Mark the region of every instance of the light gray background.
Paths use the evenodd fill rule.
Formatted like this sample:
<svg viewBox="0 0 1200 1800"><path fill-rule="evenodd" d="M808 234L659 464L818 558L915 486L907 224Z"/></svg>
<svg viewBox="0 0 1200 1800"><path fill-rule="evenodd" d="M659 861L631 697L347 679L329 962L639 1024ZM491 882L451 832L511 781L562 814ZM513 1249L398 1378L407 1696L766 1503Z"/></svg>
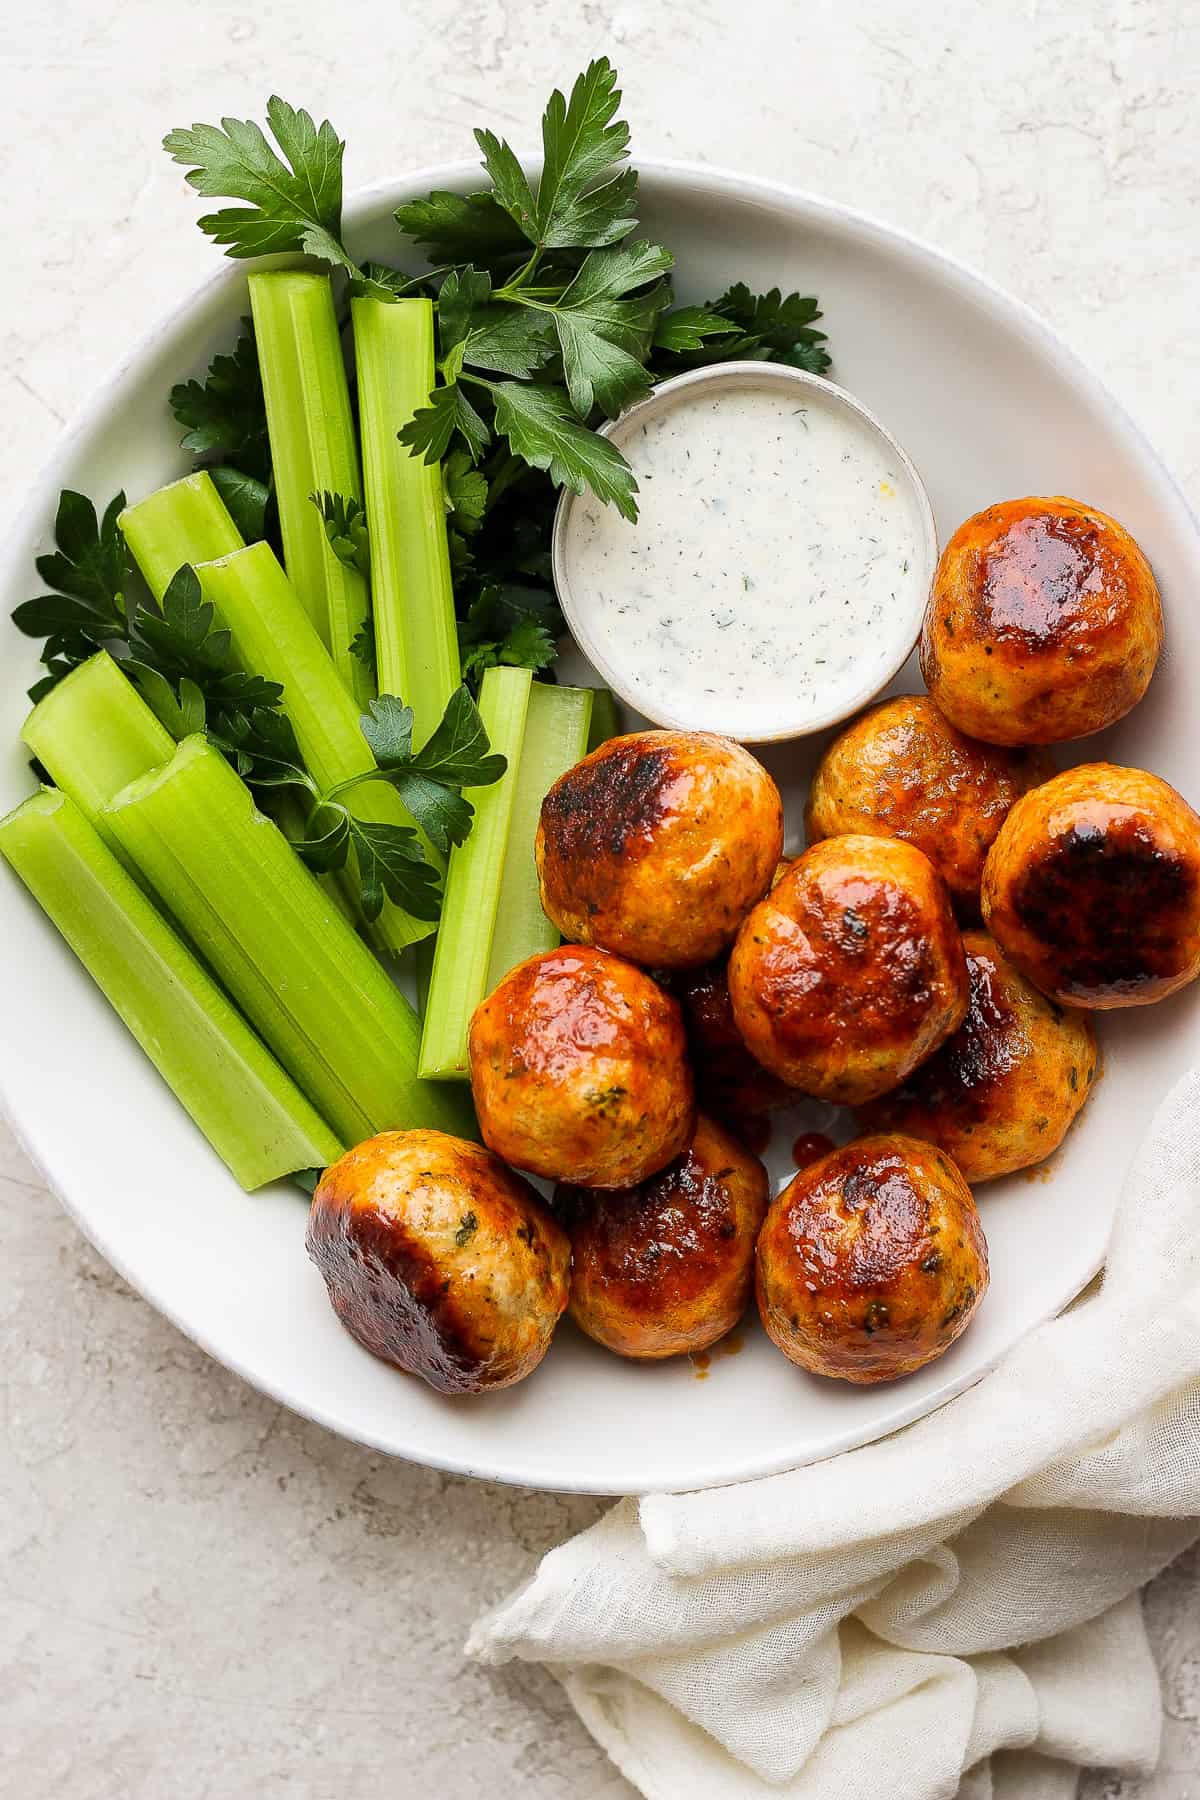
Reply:
<svg viewBox="0 0 1200 1800"><path fill-rule="evenodd" d="M793 182L872 211L961 255L1040 309L1100 369L1197 498L1200 222L1195 96L1200 60L1200 8L1191 0L654 0L339 0L61 0L41 4L2 47L7 274L1 296L0 507L12 507L80 400L146 327L216 265L179 172L156 147L165 128L227 113L258 117L271 90L332 117L348 140L347 185L471 151L470 127L484 122L527 144L546 92L604 49L620 66L636 149L703 159ZM116 1278L69 1224L0 1126L0 1338L4 1386L0 1474L0 1795L29 1800L389 1800L434 1790L448 1799L520 1792L533 1800L628 1800L632 1794L575 1722L553 1681L535 1669L488 1674L459 1660L472 1614L522 1576L542 1550L597 1515L598 1503L473 1484L377 1458L301 1423L211 1363ZM1089 1797L1200 1798L1200 1559L1193 1555L1155 1584L1148 1603L1169 1712L1161 1772L1143 1784L1096 1778Z"/></svg>

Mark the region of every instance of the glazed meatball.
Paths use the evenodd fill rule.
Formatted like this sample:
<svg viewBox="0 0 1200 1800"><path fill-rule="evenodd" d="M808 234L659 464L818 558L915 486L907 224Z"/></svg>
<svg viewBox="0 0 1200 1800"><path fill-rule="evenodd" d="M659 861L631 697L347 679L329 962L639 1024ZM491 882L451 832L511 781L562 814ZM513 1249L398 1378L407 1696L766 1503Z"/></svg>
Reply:
<svg viewBox="0 0 1200 1800"><path fill-rule="evenodd" d="M1021 800L1012 810L987 859L982 890L983 919L1009 958L1040 990L1072 1006L1100 1009L1142 1005L1161 999L1192 981L1200 970L1200 818L1174 789L1152 773L1095 762L1071 768Z"/></svg>
<svg viewBox="0 0 1200 1800"><path fill-rule="evenodd" d="M532 1188L488 1150L433 1130L387 1131L353 1148L325 1171L314 1195L307 1236L308 1252L321 1271L333 1309L350 1334L368 1350L445 1394L473 1393L508 1386L530 1374L544 1356L568 1297L569 1241Z"/></svg>
<svg viewBox="0 0 1200 1800"><path fill-rule="evenodd" d="M750 907L767 891L782 847L782 805L776 784L751 754L733 741L710 734L678 731L646 731L609 740L554 783L543 804L535 849L543 909L566 939L611 950L647 967L677 968L703 965L728 947Z"/></svg>
<svg viewBox="0 0 1200 1800"><path fill-rule="evenodd" d="M835 1103L860 1104L898 1084L957 1028L965 1013L969 993L965 958L946 889L924 854L898 839L849 835L827 839L806 851L743 923L729 963L729 985L736 1023L752 1054L779 1078L806 1093Z"/></svg>
<svg viewBox="0 0 1200 1800"><path fill-rule="evenodd" d="M950 724L927 695L906 695L876 704L852 723L829 745L815 771L805 812L808 843L847 832L894 837L912 843L928 857L946 884L960 913L977 917L982 869L987 852L1015 799L1052 776L1054 768L1046 752L1007 749L969 739Z"/></svg>
<svg viewBox="0 0 1200 1800"><path fill-rule="evenodd" d="M1098 1068L1094 1031L1085 1015L1059 1007L1025 980L986 932L974 931L964 936L970 982L968 1014L957 1032L898 1089L869 1104L859 1112L859 1123L867 1132L898 1131L932 1142L952 1157L967 1182L978 1183L1039 1163L1057 1148L1088 1096Z"/></svg>
<svg viewBox="0 0 1200 1800"><path fill-rule="evenodd" d="M1020 499L992 506L963 523L949 541L936 570L921 639L921 666L928 689L942 712L964 733L1001 745L1036 745L1073 739L1101 730L1126 714L1144 695L1160 653L1163 629L1160 599L1153 573L1134 539L1112 517L1076 501L1057 497Z"/></svg>
<svg viewBox="0 0 1200 1800"><path fill-rule="evenodd" d="M508 973L473 1015L469 1035L471 1082L483 1140L507 1162L539 1175L602 1188L625 1188L648 1178L684 1149L695 1127L695 1104L679 1004L645 973L619 958L593 948L568 946L529 958Z"/></svg>
<svg viewBox="0 0 1200 1800"><path fill-rule="evenodd" d="M801 1171L771 1207L758 1241L756 1282L759 1311L768 1334L789 1359L813 1373L868 1385L911 1373L940 1356L968 1326L988 1285L987 1245L970 1189L952 1161L936 1147L897 1134L860 1138Z"/></svg>
<svg viewBox="0 0 1200 1800"><path fill-rule="evenodd" d="M682 1004L689 1054L700 1103L716 1117L735 1126L795 1102L795 1092L765 1068L751 1054L737 1026L729 990L727 958L681 974L675 986Z"/></svg>
<svg viewBox="0 0 1200 1800"><path fill-rule="evenodd" d="M716 1124L700 1116L691 1144L663 1170L637 1186L614 1192L562 1185L555 1194L555 1208L566 1221L572 1247L570 1314L585 1333L617 1354L636 1359L659 1359L706 1348L732 1329L746 1308L753 1283L755 1242L768 1205L768 1181L762 1164Z"/></svg>

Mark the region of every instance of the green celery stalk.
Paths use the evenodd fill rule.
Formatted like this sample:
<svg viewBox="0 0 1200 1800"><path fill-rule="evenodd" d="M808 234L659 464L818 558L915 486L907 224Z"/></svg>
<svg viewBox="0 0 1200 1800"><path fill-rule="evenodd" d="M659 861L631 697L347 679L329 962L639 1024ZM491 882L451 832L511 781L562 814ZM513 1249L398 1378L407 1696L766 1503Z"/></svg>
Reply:
<svg viewBox="0 0 1200 1800"><path fill-rule="evenodd" d="M174 751L174 740L107 652L101 650L73 670L34 707L21 728L21 738L56 782L113 849L115 844L100 809L130 781L167 761Z"/></svg>
<svg viewBox="0 0 1200 1800"><path fill-rule="evenodd" d="M168 765L136 780L112 801L105 815L129 856L298 1085L346 1143L352 1143L383 1129L425 1126L471 1135L470 1107L417 1077L419 1025L413 1009L270 821L256 809L249 791L217 750L198 736L183 740Z"/></svg>
<svg viewBox="0 0 1200 1800"><path fill-rule="evenodd" d="M490 993L509 970L531 955L553 948L560 942L559 934L542 910L536 867L534 847L543 799L554 782L586 754L594 690L535 683L531 687L523 742L521 749L485 993Z"/></svg>
<svg viewBox="0 0 1200 1800"><path fill-rule="evenodd" d="M529 670L497 666L484 673L478 706L492 749L508 756L508 769L496 784L467 793L476 813L471 835L451 852L421 1041L420 1074L433 1080L465 1080L468 1076L467 1032L473 1011L485 996L532 682Z"/></svg>
<svg viewBox="0 0 1200 1800"><path fill-rule="evenodd" d="M375 692L370 672L350 647L368 615L368 588L363 578L333 554L313 495L328 491L362 502L358 454L348 383L329 277L290 269L250 274L248 282L266 408L275 487L287 572L330 654L342 681L361 706Z"/></svg>
<svg viewBox="0 0 1200 1800"><path fill-rule="evenodd" d="M417 999L416 1003L419 1015L423 1021L426 1015L436 946L436 938L431 936L416 946L413 953L413 978Z"/></svg>
<svg viewBox="0 0 1200 1800"><path fill-rule="evenodd" d="M258 1039L215 982L145 896L71 799L59 790L43 789L0 822L0 849L76 954L170 1088L241 1185L248 1191L296 1171L323 1167L343 1153L341 1143Z"/></svg>
<svg viewBox="0 0 1200 1800"><path fill-rule="evenodd" d="M259 803L290 843L300 843L307 833L310 809L301 798L301 790L280 786L259 796ZM324 891L353 928L358 929L361 922L353 906L348 884L341 879L344 871L317 874L316 878ZM380 939L379 948L387 949Z"/></svg>
<svg viewBox="0 0 1200 1800"><path fill-rule="evenodd" d="M435 373L433 306L428 299L403 299L392 302L356 297L351 303L371 559L371 590L380 691L400 696L414 711L414 744L418 749L434 731L461 677L441 469L414 455L398 440L398 431L430 397Z"/></svg>
<svg viewBox="0 0 1200 1800"><path fill-rule="evenodd" d="M213 562L195 565L203 593L231 634L235 658L244 669L283 686L282 707L292 725L306 767L322 791L377 766L360 726L360 709L339 680L328 653L268 544L259 542ZM344 798L350 812L364 822L417 827L396 791L384 782L371 782L351 790ZM395 953L433 933L434 922L415 919L387 900L377 924L380 941ZM440 867L443 860L420 832L429 858Z"/></svg>
<svg viewBox="0 0 1200 1800"><path fill-rule="evenodd" d="M610 689L602 687L593 690L593 701L590 730L587 746L587 754L603 743L620 734L621 728L615 698Z"/></svg>
<svg viewBox="0 0 1200 1800"><path fill-rule="evenodd" d="M119 517L119 527L155 599L160 602L173 576L183 564L209 560L240 549L244 541L207 471L201 470L154 492L125 509Z"/></svg>

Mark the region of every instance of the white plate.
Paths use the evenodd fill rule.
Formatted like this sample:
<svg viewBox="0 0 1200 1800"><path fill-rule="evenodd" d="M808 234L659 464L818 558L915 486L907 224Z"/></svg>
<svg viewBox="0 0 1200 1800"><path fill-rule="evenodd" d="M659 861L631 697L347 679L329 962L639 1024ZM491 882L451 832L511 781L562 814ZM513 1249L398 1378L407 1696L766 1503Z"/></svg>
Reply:
<svg viewBox="0 0 1200 1800"><path fill-rule="evenodd" d="M248 1199L236 1188L17 881L0 875L5 988L0 1085L20 1136L81 1228L132 1284L215 1357L288 1406L358 1441L436 1466L545 1488L617 1493L716 1485L780 1470L879 1437L964 1389L1031 1327L1064 1306L1101 1265L1119 1182L1152 1105L1196 1055L1198 988L1156 1008L1100 1020L1107 1070L1092 1105L1047 1174L988 1185L980 1193L994 1279L973 1327L943 1360L899 1385L858 1390L805 1377L748 1327L743 1355L715 1358L703 1381L687 1359L645 1368L610 1357L565 1326L541 1370L522 1386L491 1398L446 1401L373 1359L340 1330L303 1248L304 1199L285 1187ZM680 296L703 298L735 279L819 294L840 382L873 408L909 451L927 483L942 536L985 502L1030 493L1069 493L1112 511L1134 532L1155 565L1167 606L1168 651L1146 701L1125 724L1085 751L1147 766L1200 800L1200 765L1190 699L1200 688L1200 536L1168 474L1095 377L1026 309L923 244L842 208L777 187L704 169L643 163L643 227L677 252ZM123 484L132 499L186 469L166 393L232 341L245 302L244 269L231 265L178 310L99 395L40 482L10 549L0 594L5 612L37 589L32 556L47 547L58 488L70 484L103 503ZM16 738L34 668L34 647L8 632L0 684L0 802L6 810L29 790L30 778ZM474 186L475 165L459 164L373 190L349 212L362 253L393 256L392 206L433 186ZM810 747L767 753L786 790L790 848L795 848ZM778 1129L775 1175L787 1174L791 1130Z"/></svg>

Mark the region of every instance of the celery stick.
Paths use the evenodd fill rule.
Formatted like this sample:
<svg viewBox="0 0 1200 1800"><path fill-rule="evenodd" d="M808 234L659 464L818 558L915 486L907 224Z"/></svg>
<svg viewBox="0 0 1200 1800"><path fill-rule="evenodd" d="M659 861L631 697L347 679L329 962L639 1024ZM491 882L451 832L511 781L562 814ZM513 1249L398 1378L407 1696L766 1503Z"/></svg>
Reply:
<svg viewBox="0 0 1200 1800"><path fill-rule="evenodd" d="M492 749L508 756L508 770L496 784L467 793L476 811L471 835L451 853L421 1043L420 1074L436 1080L464 1080L468 1077L467 1033L472 1013L485 996L507 844L509 837L532 678L528 670L499 666L485 672L478 705Z"/></svg>
<svg viewBox="0 0 1200 1800"><path fill-rule="evenodd" d="M400 695L414 711L414 745L419 748L436 728L461 677L440 463L428 464L399 442L397 432L429 400L435 373L432 302L421 298L392 302L356 297L351 303L371 559L371 590L380 691Z"/></svg>
<svg viewBox="0 0 1200 1800"><path fill-rule="evenodd" d="M240 549L244 541L208 473L201 470L154 492L122 511L118 523L130 550L156 600L161 601L169 583L182 564L210 560Z"/></svg>
<svg viewBox="0 0 1200 1800"><path fill-rule="evenodd" d="M594 690L590 730L587 747L589 753L611 738L620 734L621 728L615 698L610 689L603 687Z"/></svg>
<svg viewBox="0 0 1200 1800"><path fill-rule="evenodd" d="M340 678L361 705L375 692L370 672L350 647L368 615L368 590L364 578L337 558L327 540L323 520L311 496L327 491L362 501L357 447L347 377L329 278L325 275L281 270L251 274L248 283L266 406L275 487L287 572L334 661Z"/></svg>
<svg viewBox="0 0 1200 1800"><path fill-rule="evenodd" d="M561 939L541 908L534 849L543 798L555 781L585 755L593 703L593 689L532 684L518 771L485 992L489 994L509 970L530 955L555 947Z"/></svg>
<svg viewBox="0 0 1200 1800"><path fill-rule="evenodd" d="M471 1129L469 1108L417 1079L419 1027L414 1011L270 821L257 811L249 791L219 753L200 736L184 739L167 766L137 780L113 800L105 814L125 850L298 1085L344 1140L351 1144L379 1130L421 1125L459 1132Z"/></svg>
<svg viewBox="0 0 1200 1800"><path fill-rule="evenodd" d="M377 766L359 725L360 709L339 681L330 658L269 545L257 542L217 561L195 565L203 593L232 637L235 658L244 669L283 686L282 706L293 727L302 758L316 783L324 790ZM344 801L351 813L364 822L417 827L395 790L381 781L352 789ZM395 952L433 933L434 922L416 919L388 901L377 922L382 943ZM421 833L430 859L440 866L441 860Z"/></svg>
<svg viewBox="0 0 1200 1800"><path fill-rule="evenodd" d="M324 1166L341 1154L342 1144L292 1082L195 957L187 949L65 793L45 788L0 822L0 850L41 905L186 1110L242 1186L250 1190L295 1171Z"/></svg>
<svg viewBox="0 0 1200 1800"><path fill-rule="evenodd" d="M22 740L112 849L117 847L99 809L132 780L171 758L175 742L108 653L101 650L73 670L35 706L21 729Z"/></svg>
<svg viewBox="0 0 1200 1800"><path fill-rule="evenodd" d="M312 802L310 796L308 806L301 800L301 790L281 786L259 795L259 804L290 843L300 843L306 835ZM354 929L358 929L360 921L354 909L347 884L340 878L344 871L317 874L316 878L325 893Z"/></svg>
<svg viewBox="0 0 1200 1800"><path fill-rule="evenodd" d="M427 1010L436 945L436 939L429 936L414 948L414 964L413 975L419 1016L424 1020Z"/></svg>

